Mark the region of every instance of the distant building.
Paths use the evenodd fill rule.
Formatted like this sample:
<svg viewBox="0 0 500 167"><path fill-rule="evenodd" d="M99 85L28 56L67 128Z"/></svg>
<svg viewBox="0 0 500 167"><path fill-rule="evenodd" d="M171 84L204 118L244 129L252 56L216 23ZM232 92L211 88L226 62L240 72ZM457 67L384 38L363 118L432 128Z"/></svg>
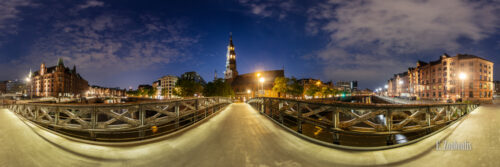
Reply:
<svg viewBox="0 0 500 167"><path fill-rule="evenodd" d="M9 81L0 81L0 94L5 94L7 90L7 82Z"/></svg>
<svg viewBox="0 0 500 167"><path fill-rule="evenodd" d="M402 72L404 73L394 74L394 77L389 80L388 81L388 88L387 90L388 96L409 97L410 96L409 91L409 79L408 72Z"/></svg>
<svg viewBox="0 0 500 167"><path fill-rule="evenodd" d="M114 88L109 88L97 86L91 86L87 92L86 93L86 97L122 97L126 96L126 89Z"/></svg>
<svg viewBox="0 0 500 167"><path fill-rule="evenodd" d="M180 76L180 78L194 81L198 83L200 83L204 85L206 84L206 81L197 73L193 71L189 72L186 72Z"/></svg>
<svg viewBox="0 0 500 167"><path fill-rule="evenodd" d="M155 95L155 98L160 99L169 99L174 98L177 96L173 95L173 91L175 87L178 77L171 75L166 75L168 76L164 76L157 81L156 80L153 84L153 87L156 88L157 91ZM196 78L199 80L204 80L201 78L193 77L191 78Z"/></svg>
<svg viewBox="0 0 500 167"><path fill-rule="evenodd" d="M6 93L11 94L22 94L26 93L26 83L22 82L18 80L14 80L16 81L7 81L6 86Z"/></svg>
<svg viewBox="0 0 500 167"><path fill-rule="evenodd" d="M274 86L274 82L277 77L284 77L284 70L272 70L270 71L265 71L250 73L239 75L231 81L231 85L235 94L236 98L240 99L246 98L259 96L272 97L277 97L278 93L271 90ZM260 82L261 77L263 80L263 82Z"/></svg>
<svg viewBox="0 0 500 167"><path fill-rule="evenodd" d="M334 86L340 91L343 91L347 93L352 93L356 91L357 91L358 87L358 85L357 81L337 81Z"/></svg>
<svg viewBox="0 0 500 167"><path fill-rule="evenodd" d="M23 82L17 80L13 81L9 81L11 80L7 81L0 81L0 94L22 94L27 93L26 90L26 84Z"/></svg>
<svg viewBox="0 0 500 167"><path fill-rule="evenodd" d="M404 88L408 87L408 92L408 96L432 100L445 100L450 99L452 100L461 99L473 101L487 101L492 99L493 89L493 69L494 63L490 61L477 56L465 54L458 54L455 56L450 56L444 53L438 60L427 63L427 62L418 61L415 68L409 68L407 72L408 76L407 81L403 80ZM394 85L398 85L399 81L395 82L389 79L388 84L389 88ZM398 88L392 95L398 95Z"/></svg>
<svg viewBox="0 0 500 167"><path fill-rule="evenodd" d="M45 63L41 63L40 70L35 72L31 78L30 86L29 90L32 90L34 96L45 97L50 96L54 97L67 96L79 96L84 95L88 88L88 82L81 77L76 71L75 65L72 70L65 67L62 59L59 59L57 66L47 67L46 68Z"/></svg>

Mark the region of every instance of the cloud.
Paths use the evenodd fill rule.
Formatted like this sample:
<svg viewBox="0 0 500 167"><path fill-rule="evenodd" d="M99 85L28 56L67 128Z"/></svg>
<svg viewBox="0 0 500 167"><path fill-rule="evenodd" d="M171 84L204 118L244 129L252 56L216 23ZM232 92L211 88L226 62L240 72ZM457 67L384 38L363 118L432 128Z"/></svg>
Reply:
<svg viewBox="0 0 500 167"><path fill-rule="evenodd" d="M251 13L258 16L265 17L279 17L277 18L282 19L286 18L287 14L292 11L294 10L294 1L292 0L243 0L239 0L240 4L241 4L246 7L250 8L250 13Z"/></svg>
<svg viewBox="0 0 500 167"><path fill-rule="evenodd" d="M143 17L137 21L121 16L108 14L104 14L89 18L83 18L70 21L56 23L48 34L36 41L34 45L30 48L30 54L19 62L13 62L20 64L39 64L45 61L49 66L54 65L57 58L62 57L68 67L75 64L81 73L90 80L101 80L122 73L154 68L163 65L188 59L189 55L186 54L188 47L198 42L198 37L190 37L186 35L187 24L179 20L164 21L153 17ZM46 62L53 61L54 63Z"/></svg>
<svg viewBox="0 0 500 167"><path fill-rule="evenodd" d="M398 69L403 70L408 63L416 61L415 54L436 50L458 51L462 46L460 39L466 39L476 43L495 34L500 26L499 22L500 6L498 2L484 1L442 0L437 1L423 0L386 0L382 1L372 0L362 0L342 1L332 0L312 7L308 11L308 21L306 25L306 31L313 35L321 33L328 36L329 42L322 51L317 52L317 56L328 65L325 75L332 77L342 76L342 71L354 71L360 75L364 73L373 73L371 78L383 78L402 71L394 71ZM350 67L342 66L349 63Z"/></svg>
<svg viewBox="0 0 500 167"><path fill-rule="evenodd" d="M79 9L83 9L95 7L102 7L104 6L104 2L99 1L95 0L89 0L84 4L82 4L76 7Z"/></svg>
<svg viewBox="0 0 500 167"><path fill-rule="evenodd" d="M5 41L5 37L6 39L8 35L17 34L18 32L18 24L22 19L19 15L21 14L20 7L25 7L34 6L36 5L29 0L1 0L0 3L0 47Z"/></svg>

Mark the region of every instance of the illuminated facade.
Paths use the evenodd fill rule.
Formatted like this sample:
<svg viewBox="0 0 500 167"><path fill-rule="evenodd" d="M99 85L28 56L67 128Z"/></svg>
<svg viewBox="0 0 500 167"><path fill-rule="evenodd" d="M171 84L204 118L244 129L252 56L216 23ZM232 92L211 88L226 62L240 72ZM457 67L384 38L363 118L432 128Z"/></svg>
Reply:
<svg viewBox="0 0 500 167"><path fill-rule="evenodd" d="M126 91L125 89L115 88L109 88L97 86L91 86L87 92L86 91L86 96L89 97L122 97L126 96Z"/></svg>
<svg viewBox="0 0 500 167"><path fill-rule="evenodd" d="M460 99L474 101L485 101L492 100L493 90L493 69L494 63L490 61L477 56L465 54L458 54L455 56L450 56L444 53L439 60L427 63L427 62L418 61L415 68L409 68L407 80L403 80L403 85L407 85L409 89L406 89L408 96L416 97L421 99L436 100L440 101L449 99L454 100ZM395 85L393 81L389 80L388 84L389 88Z"/></svg>
<svg viewBox="0 0 500 167"><path fill-rule="evenodd" d="M171 75L166 75L168 76L164 76L157 81L153 83L153 87L156 88L157 91L155 95L155 98L162 99L167 99L174 98L177 96L173 95L173 91L175 87L178 77Z"/></svg>
<svg viewBox="0 0 500 167"><path fill-rule="evenodd" d="M44 63L41 64L39 71L34 72L33 76L31 76L31 88L33 91L33 96L46 97L57 97L64 96L68 97L73 96L83 96L88 89L88 82L81 77L76 71L75 65L72 70L64 66L62 59L59 59L57 66L46 67Z"/></svg>

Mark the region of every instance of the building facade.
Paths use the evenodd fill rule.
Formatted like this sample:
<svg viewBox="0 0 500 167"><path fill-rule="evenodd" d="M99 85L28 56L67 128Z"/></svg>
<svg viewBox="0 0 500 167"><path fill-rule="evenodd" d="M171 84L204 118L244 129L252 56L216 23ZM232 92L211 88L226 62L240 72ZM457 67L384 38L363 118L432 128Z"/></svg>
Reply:
<svg viewBox="0 0 500 167"><path fill-rule="evenodd" d="M387 92L388 96L407 97L411 96L410 95L409 92L409 88L410 82L409 81L410 79L407 71L402 73L396 74L392 77L394 78L389 79L387 85L388 85Z"/></svg>
<svg viewBox="0 0 500 167"><path fill-rule="evenodd" d="M231 81L231 85L237 99L245 100L252 97L278 97L278 93L273 91L272 89L274 86L274 82L277 77L284 77L284 70L272 70L270 71L263 71L239 75Z"/></svg>
<svg viewBox="0 0 500 167"><path fill-rule="evenodd" d="M115 88L109 88L97 86L94 85L94 86L89 87L89 89L86 93L86 97L122 97L126 96L126 91L125 89Z"/></svg>
<svg viewBox="0 0 500 167"><path fill-rule="evenodd" d="M415 68L408 68L408 81L404 80L404 84L408 86L408 95L421 99L436 100L441 101L450 99L451 100L457 100L459 99L473 101L487 101L492 99L493 89L493 75L494 63L490 61L477 56L466 54L458 54L455 56L450 56L446 54L443 54L438 61L426 62L418 61ZM388 82L390 88L391 82Z"/></svg>
<svg viewBox="0 0 500 167"><path fill-rule="evenodd" d="M168 75L162 77L157 81L153 83L153 87L156 87L157 92L156 93L155 98L160 99L167 99L176 98L176 97L173 93L178 77L172 75Z"/></svg>
<svg viewBox="0 0 500 167"><path fill-rule="evenodd" d="M358 90L358 85L357 81L337 81L335 84L335 89L336 87L338 91L342 91L350 94Z"/></svg>
<svg viewBox="0 0 500 167"><path fill-rule="evenodd" d="M5 94L7 90L7 82L9 81L0 81L0 94Z"/></svg>
<svg viewBox="0 0 500 167"><path fill-rule="evenodd" d="M63 60L59 59L57 66L47 67L46 68L45 63L42 63L39 71L34 72L31 77L30 82L28 86L32 92L33 96L44 97L58 97L65 96L69 97L74 96L83 96L87 91L89 87L88 82L79 75L76 71L75 65L72 70L64 66Z"/></svg>

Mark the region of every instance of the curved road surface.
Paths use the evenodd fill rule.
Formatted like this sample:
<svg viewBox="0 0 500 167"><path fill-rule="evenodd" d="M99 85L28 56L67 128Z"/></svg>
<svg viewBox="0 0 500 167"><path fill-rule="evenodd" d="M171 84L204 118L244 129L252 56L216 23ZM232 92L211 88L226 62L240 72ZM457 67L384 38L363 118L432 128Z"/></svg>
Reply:
<svg viewBox="0 0 500 167"><path fill-rule="evenodd" d="M483 106L477 109L461 122L454 125L440 133L412 145L383 151L350 151L328 148L314 144L297 137L283 129L255 111L248 104L232 104L219 114L194 128L157 142L135 146L115 147L92 145L75 142L24 123L11 112L5 109L0 109L0 166L45 166L49 167L60 166L196 166L315 166L367 166L376 164L382 166L482 166L500 166L500 105ZM435 151L435 142L439 140L444 140L461 142L468 141L473 146L471 151Z"/></svg>

